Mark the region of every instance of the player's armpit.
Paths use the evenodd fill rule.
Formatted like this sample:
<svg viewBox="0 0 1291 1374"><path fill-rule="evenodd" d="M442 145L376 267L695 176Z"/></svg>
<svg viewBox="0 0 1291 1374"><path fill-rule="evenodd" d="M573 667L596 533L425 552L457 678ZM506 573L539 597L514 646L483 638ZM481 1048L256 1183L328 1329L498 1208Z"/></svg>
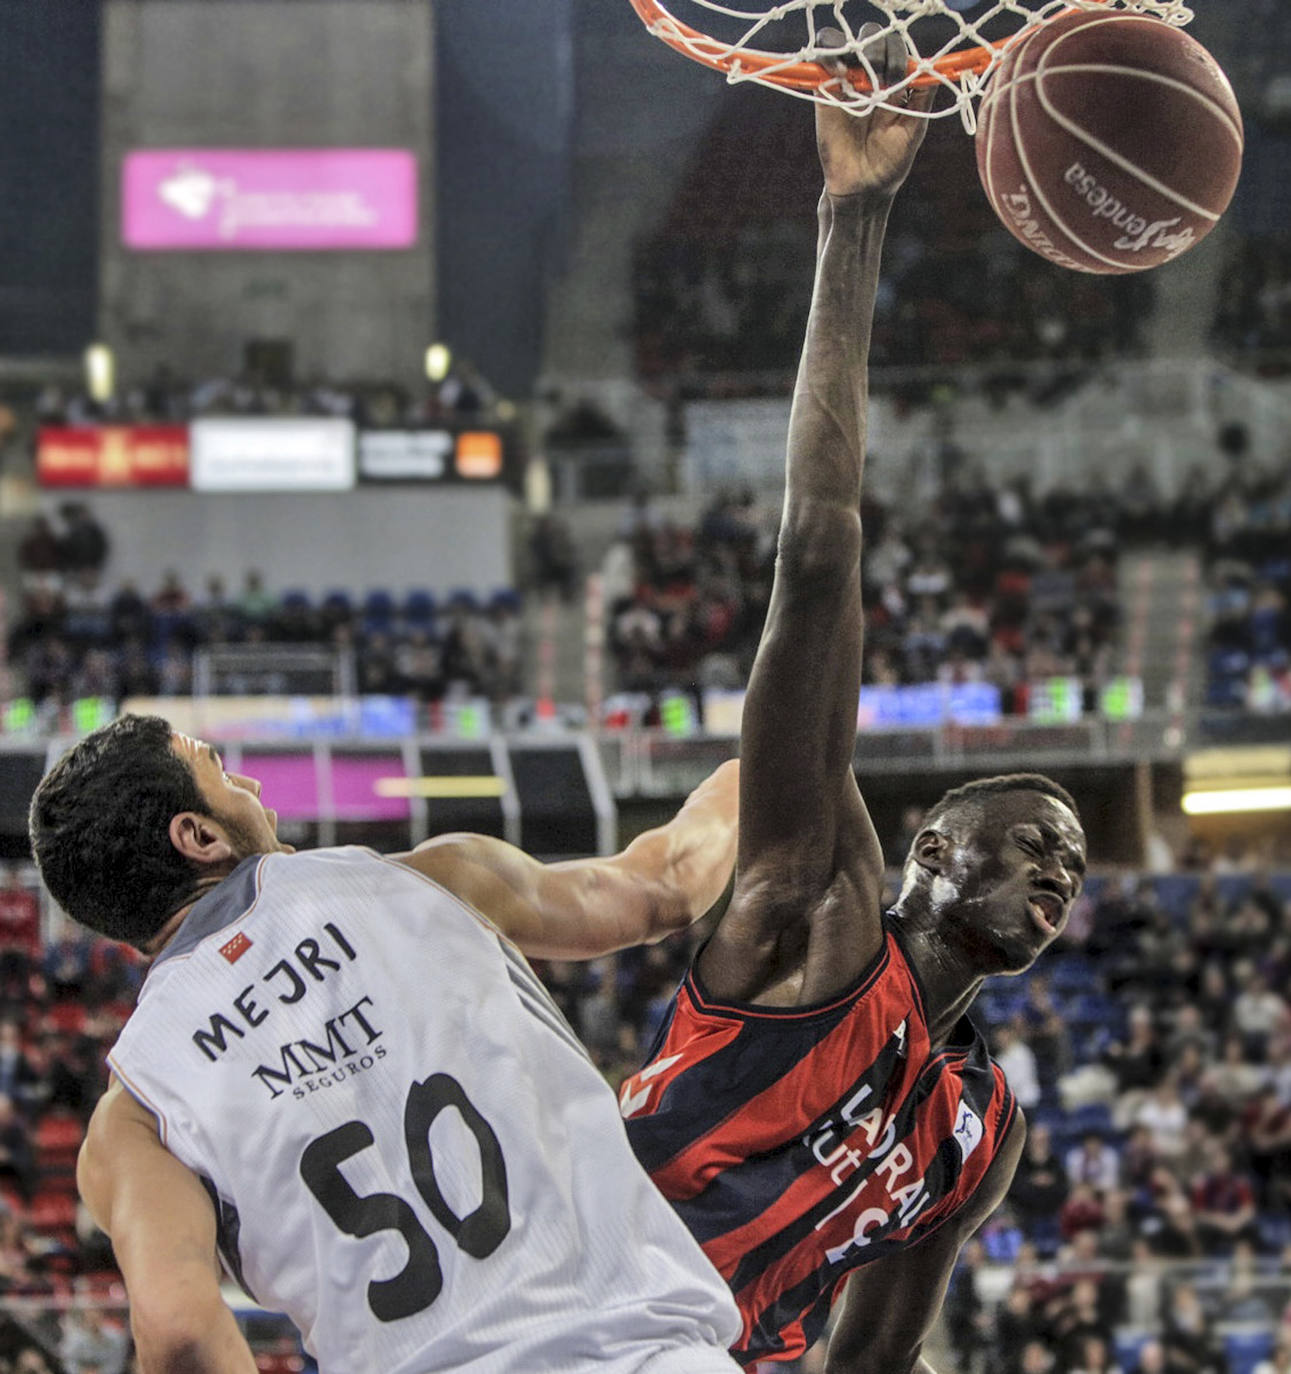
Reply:
<svg viewBox="0 0 1291 1374"><path fill-rule="evenodd" d="M78 1162L78 1184L89 1210L111 1239L130 1299L131 1325L143 1374L255 1374L256 1364L232 1314L220 1296L214 1209L200 1181L161 1145L153 1117L114 1081L95 1111Z"/></svg>
<svg viewBox="0 0 1291 1374"><path fill-rule="evenodd" d="M544 865L499 839L475 835L453 835L436 838L398 859L478 909L529 956L545 958L587 959L663 938L694 923L721 899L733 873L738 824L738 762L723 763L690 797L670 823L642 834L617 856Z"/></svg>
<svg viewBox="0 0 1291 1374"><path fill-rule="evenodd" d="M1001 1204L1016 1170L1025 1139L1025 1121L1018 1110L998 1154L962 1212L918 1244L896 1252L855 1271L848 1280L827 1354L826 1374L934 1374L922 1356L922 1346L937 1319L962 1246Z"/></svg>

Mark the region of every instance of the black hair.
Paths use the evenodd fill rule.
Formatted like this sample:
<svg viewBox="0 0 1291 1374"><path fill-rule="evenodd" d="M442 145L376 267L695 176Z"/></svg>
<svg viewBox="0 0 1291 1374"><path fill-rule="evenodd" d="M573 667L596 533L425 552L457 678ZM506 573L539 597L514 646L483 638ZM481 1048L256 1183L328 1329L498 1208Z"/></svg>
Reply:
<svg viewBox="0 0 1291 1374"><path fill-rule="evenodd" d="M961 804L979 797L1017 791L1032 791L1054 798L1068 807L1079 821L1079 812L1074 799L1068 791L1044 775L1033 773L1014 773L976 780L947 791L926 815L923 822L924 827L932 825L946 813Z"/></svg>
<svg viewBox="0 0 1291 1374"><path fill-rule="evenodd" d="M210 813L188 765L171 749L172 726L160 716L126 715L83 739L57 762L35 791L29 813L29 831L34 858L51 896L74 920L107 937L142 947L196 891L200 867L177 852L168 836L171 817L185 811Z"/></svg>

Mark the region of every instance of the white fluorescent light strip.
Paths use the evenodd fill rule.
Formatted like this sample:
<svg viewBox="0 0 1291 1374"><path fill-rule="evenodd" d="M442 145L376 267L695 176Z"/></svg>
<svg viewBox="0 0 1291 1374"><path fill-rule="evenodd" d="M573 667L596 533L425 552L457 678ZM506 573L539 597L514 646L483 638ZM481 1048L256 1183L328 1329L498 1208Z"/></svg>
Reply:
<svg viewBox="0 0 1291 1374"><path fill-rule="evenodd" d="M1291 809L1291 785L1186 792L1182 804L1184 812L1190 815L1206 815Z"/></svg>
<svg viewBox="0 0 1291 1374"><path fill-rule="evenodd" d="M383 777L375 780L373 790L377 796L389 798L417 797L431 799L456 799L501 797L506 790L506 780L495 775L447 775L416 777Z"/></svg>

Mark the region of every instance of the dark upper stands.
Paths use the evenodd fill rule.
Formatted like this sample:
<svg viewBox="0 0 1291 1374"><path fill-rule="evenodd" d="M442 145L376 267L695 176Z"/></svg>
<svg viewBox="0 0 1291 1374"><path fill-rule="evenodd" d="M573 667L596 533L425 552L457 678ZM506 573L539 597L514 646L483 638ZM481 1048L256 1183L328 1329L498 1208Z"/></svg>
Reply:
<svg viewBox="0 0 1291 1374"><path fill-rule="evenodd" d="M798 103L746 89L732 92L683 176L662 228L638 247L635 280L638 371L646 381L681 378L688 387L711 387L715 374L755 374L723 379L722 388L757 389L759 374L782 375L794 367L801 346L814 264L815 208L820 182L811 124ZM1056 270L1021 245L999 225L978 184L972 145L955 118L935 121L922 153L919 172L897 199L890 225L872 343L875 367L1058 362L1074 366L1139 351L1142 322L1150 311L1153 287L1149 277L1093 278ZM995 384L1005 388L1027 382L1004 369ZM923 397L926 381L909 385L910 399Z"/></svg>

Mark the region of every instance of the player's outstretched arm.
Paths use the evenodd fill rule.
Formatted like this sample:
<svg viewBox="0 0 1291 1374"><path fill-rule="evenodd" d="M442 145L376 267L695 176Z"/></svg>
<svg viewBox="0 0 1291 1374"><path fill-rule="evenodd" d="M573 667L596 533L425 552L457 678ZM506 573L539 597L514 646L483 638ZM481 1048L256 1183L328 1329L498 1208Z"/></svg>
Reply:
<svg viewBox="0 0 1291 1374"><path fill-rule="evenodd" d="M829 995L856 975L879 948L883 855L852 773L862 649L860 501L866 438L867 364L882 242L889 209L922 140L926 121L878 108L866 119L818 106L816 134L827 187L820 203L816 280L791 412L784 505L772 599L743 711L741 828L736 896L731 910L703 957L701 971L710 992L748 999L776 978L777 966L797 956L782 946L812 913L829 912L814 928L837 932L808 948L803 998ZM905 54L899 44L887 59L904 70Z"/></svg>
<svg viewBox="0 0 1291 1374"><path fill-rule="evenodd" d="M142 1374L255 1374L256 1364L233 1315L221 1298L214 1207L198 1179L161 1145L153 1118L114 1081L95 1111L78 1162L78 1186L93 1217L110 1238L129 1294L131 1326Z"/></svg>
<svg viewBox="0 0 1291 1374"><path fill-rule="evenodd" d="M738 761L724 763L692 793L672 822L638 836L620 855L545 865L498 839L476 835L450 835L432 839L399 860L443 886L484 914L528 955L541 958L588 959L659 939L690 926L723 897L733 873L738 825Z"/></svg>

